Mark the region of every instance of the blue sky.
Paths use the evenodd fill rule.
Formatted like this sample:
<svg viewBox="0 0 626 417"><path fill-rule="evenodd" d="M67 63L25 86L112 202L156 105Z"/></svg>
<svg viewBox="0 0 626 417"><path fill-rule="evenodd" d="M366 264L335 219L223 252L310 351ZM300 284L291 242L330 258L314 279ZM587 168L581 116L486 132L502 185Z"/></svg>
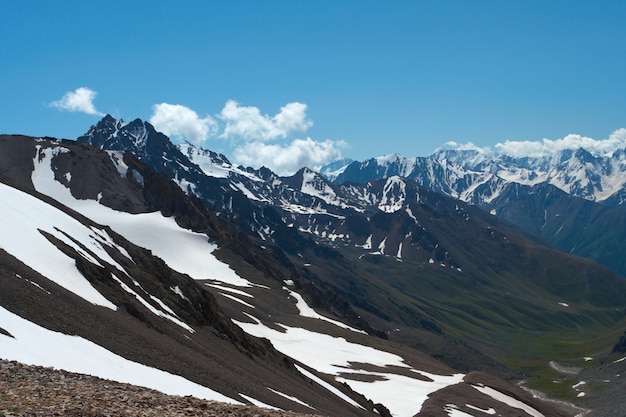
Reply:
<svg viewBox="0 0 626 417"><path fill-rule="evenodd" d="M119 118L152 120L176 140L189 139L207 148L225 153L232 160L252 165L263 163L285 173L299 164L317 165L340 155L359 160L395 152L408 156L423 156L449 141L493 147L506 141L537 141L563 138L572 133L602 141L626 125L626 1L347 1L65 1L24 1L4 1L0 6L0 132L76 138L107 113Z"/></svg>

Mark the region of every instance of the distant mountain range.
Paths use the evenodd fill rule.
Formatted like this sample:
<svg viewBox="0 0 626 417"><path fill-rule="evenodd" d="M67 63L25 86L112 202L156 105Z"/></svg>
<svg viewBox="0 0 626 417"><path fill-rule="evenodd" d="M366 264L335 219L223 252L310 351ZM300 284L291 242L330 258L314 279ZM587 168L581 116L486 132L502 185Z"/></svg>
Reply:
<svg viewBox="0 0 626 417"><path fill-rule="evenodd" d="M305 167L291 177L280 177L269 170L234 166L225 156L186 143L176 144L140 119L127 123L107 115L76 141L0 135L0 205L3 221L0 231L0 357L62 368L165 390L181 387L178 393L328 415L463 416L503 415L564 416L580 412L573 408L554 407L508 381L525 380L526 386L604 415L623 408L623 381L615 375L626 371L619 348L626 326L626 279L597 263L544 245L545 232L604 255L604 241L619 240L621 230L603 229L613 237L576 233L582 220L598 229L620 219L622 209L571 196L544 180L527 185L501 179L479 154L465 155L465 164L452 150L415 161L396 156L329 167L324 171L333 181ZM583 385L584 377L608 382Z"/></svg>
<svg viewBox="0 0 626 417"><path fill-rule="evenodd" d="M334 167L333 173L328 178L337 184L366 182L396 176L410 179L429 189L477 206L512 223L568 252L596 260L626 277L626 261L623 255L626 251L626 212L624 204L626 193L626 148L595 156L583 148L562 150L549 156L520 158L474 150L440 149L428 157L408 158L396 154L375 158L362 162L353 162L341 168ZM322 172L332 172L322 168Z"/></svg>

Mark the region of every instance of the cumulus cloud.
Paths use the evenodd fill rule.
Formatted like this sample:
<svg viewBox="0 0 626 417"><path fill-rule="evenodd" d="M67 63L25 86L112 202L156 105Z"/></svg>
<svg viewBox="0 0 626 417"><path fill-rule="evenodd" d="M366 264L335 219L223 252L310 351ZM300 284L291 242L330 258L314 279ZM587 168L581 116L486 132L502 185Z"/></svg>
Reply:
<svg viewBox="0 0 626 417"><path fill-rule="evenodd" d="M54 101L49 104L52 107L62 110L73 112L79 112L94 115L103 116L104 114L98 111L94 106L93 101L98 93L86 87L80 87L75 90L68 92L59 100Z"/></svg>
<svg viewBox="0 0 626 417"><path fill-rule="evenodd" d="M198 145L203 145L208 138L228 139L232 150L231 160L238 164L258 168L265 166L279 175L291 175L304 166L314 169L318 169L325 164L341 158L341 150L347 147L346 142L333 140L317 141L310 138L302 139L292 139L294 133L306 131L313 123L306 116L307 104L293 102L281 107L279 112L273 116L262 114L258 107L250 106L243 106L234 100L229 100L215 117L208 116L201 118L194 110L182 105L163 103L153 105L153 112L150 122L156 129L173 138L184 139Z"/></svg>
<svg viewBox="0 0 626 417"><path fill-rule="evenodd" d="M281 176L291 175L303 167L318 169L325 164L341 158L341 149L347 147L346 142L329 140L321 141L315 141L309 137L305 139L296 139L288 144L268 144L260 141L250 142L236 148L234 152L234 158L237 163L246 166L251 166L257 168L264 166Z"/></svg>
<svg viewBox="0 0 626 417"><path fill-rule="evenodd" d="M201 145L211 136L215 135L218 129L218 124L210 115L203 118L199 117L195 111L185 106L176 104L161 103L153 106L153 113L150 119L150 123L158 130L170 137L182 140L187 140L197 145Z"/></svg>
<svg viewBox="0 0 626 417"><path fill-rule="evenodd" d="M607 155L620 148L626 148L626 129L622 128L613 132L608 138L599 140L575 134L571 134L559 139L544 139L540 141L507 141L495 145L496 149L501 153L517 157L539 157L553 155L568 148L573 150L582 148L595 155Z"/></svg>
<svg viewBox="0 0 626 417"><path fill-rule="evenodd" d="M450 141L445 143L442 147L436 149L435 152L440 151L438 150L453 149L463 151L475 151L481 153L488 154L492 151L490 147L480 147L476 145L472 142L460 143L454 141Z"/></svg>
<svg viewBox="0 0 626 417"><path fill-rule="evenodd" d="M305 132L313 123L306 118L307 104L296 102L289 103L280 109L280 112L273 116L263 115L257 107L251 106L242 106L237 102L233 100L229 100L225 105L218 117L226 124L221 136L227 138L238 138L258 140L270 140L280 138L285 138L292 133L301 132Z"/></svg>

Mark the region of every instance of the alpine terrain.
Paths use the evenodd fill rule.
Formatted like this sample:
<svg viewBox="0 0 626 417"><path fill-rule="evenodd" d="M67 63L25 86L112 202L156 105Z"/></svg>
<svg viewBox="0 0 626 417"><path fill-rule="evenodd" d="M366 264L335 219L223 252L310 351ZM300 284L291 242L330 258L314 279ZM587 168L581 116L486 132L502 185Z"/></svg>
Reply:
<svg viewBox="0 0 626 417"><path fill-rule="evenodd" d="M326 169L327 177L304 167L288 178L266 170L234 166L225 156L185 143L176 144L139 118L129 123L106 116L75 141L0 134L0 358L91 375L173 394L329 416L526 416L621 415L626 367L626 281L620 254L624 185L615 179L622 168L620 155L597 157L578 152L543 161L515 161L449 151L411 160L396 156ZM579 161L584 171L571 172ZM603 175L590 172L603 166Z"/></svg>
<svg viewBox="0 0 626 417"><path fill-rule="evenodd" d="M593 259L626 277L626 264L622 255L626 249L626 213L624 204L626 193L626 149L591 153L583 148L565 149L534 157L515 157L502 152L495 153L479 148L443 147L427 157L408 158L395 154L370 159L364 162L352 162L342 166L323 169L328 178L339 184L346 182L364 182L396 175L411 179L430 189L475 205L516 225L532 234L542 237L564 251ZM616 137L624 134L623 129L613 133Z"/></svg>

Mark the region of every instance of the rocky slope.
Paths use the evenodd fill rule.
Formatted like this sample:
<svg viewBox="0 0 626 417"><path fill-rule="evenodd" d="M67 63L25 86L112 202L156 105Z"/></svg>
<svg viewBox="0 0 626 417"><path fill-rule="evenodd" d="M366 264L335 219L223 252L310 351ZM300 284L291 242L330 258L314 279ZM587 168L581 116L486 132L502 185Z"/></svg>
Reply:
<svg viewBox="0 0 626 417"><path fill-rule="evenodd" d="M110 416L115 417L129 416L146 417L208 416L215 417L311 417L313 415L279 411L259 407L236 405L212 401L205 401L189 396L174 396L132 385L119 383L91 376L36 366L29 366L13 361L0 360L0 412L4 416L52 416L56 415L90 417Z"/></svg>

